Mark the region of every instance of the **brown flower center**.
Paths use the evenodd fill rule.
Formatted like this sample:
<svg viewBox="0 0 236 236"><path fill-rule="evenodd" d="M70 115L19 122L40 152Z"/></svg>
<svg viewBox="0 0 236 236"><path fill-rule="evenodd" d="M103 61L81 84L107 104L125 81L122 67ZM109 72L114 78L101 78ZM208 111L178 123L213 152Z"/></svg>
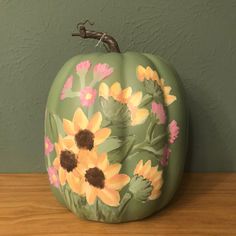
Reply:
<svg viewBox="0 0 236 236"><path fill-rule="evenodd" d="M94 147L94 134L90 131L86 129L82 130L80 130L75 136L75 140L77 144L78 147L80 148L84 148L90 150Z"/></svg>
<svg viewBox="0 0 236 236"><path fill-rule="evenodd" d="M91 168L87 170L85 176L87 182L88 180L89 184L93 185L93 186L101 189L104 188L104 183L105 177L103 171L96 167L92 168Z"/></svg>
<svg viewBox="0 0 236 236"><path fill-rule="evenodd" d="M77 167L77 160L75 154L73 152L66 150L65 151L61 151L60 158L60 164L63 168L69 172L71 172L73 169Z"/></svg>

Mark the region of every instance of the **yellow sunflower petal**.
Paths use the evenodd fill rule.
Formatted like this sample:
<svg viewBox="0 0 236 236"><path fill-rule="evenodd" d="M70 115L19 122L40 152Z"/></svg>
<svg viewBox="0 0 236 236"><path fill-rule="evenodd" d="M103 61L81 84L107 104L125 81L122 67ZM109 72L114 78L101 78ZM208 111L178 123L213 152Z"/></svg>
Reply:
<svg viewBox="0 0 236 236"><path fill-rule="evenodd" d="M165 102L167 106L171 104L176 100L176 96L172 95L169 95L165 96Z"/></svg>
<svg viewBox="0 0 236 236"><path fill-rule="evenodd" d="M64 146L65 144L66 149L68 149L72 148L75 144L75 142L74 137L70 136L68 136L63 139Z"/></svg>
<svg viewBox="0 0 236 236"><path fill-rule="evenodd" d="M157 81L159 81L159 77L157 72L155 71L154 70L152 80Z"/></svg>
<svg viewBox="0 0 236 236"><path fill-rule="evenodd" d="M95 201L97 195L97 191L96 188L92 187L94 186L89 185L86 190L86 199L89 205L92 205Z"/></svg>
<svg viewBox="0 0 236 236"><path fill-rule="evenodd" d="M118 97L121 92L121 86L119 82L115 82L115 84L114 82L110 88L110 96L111 96L115 99Z"/></svg>
<svg viewBox="0 0 236 236"><path fill-rule="evenodd" d="M75 177L79 177L80 178L81 177L80 173L79 173L77 168L74 168L72 172L71 172Z"/></svg>
<svg viewBox="0 0 236 236"><path fill-rule="evenodd" d="M149 172L146 177L148 180L152 181L157 171L157 168L156 167L152 167L150 171Z"/></svg>
<svg viewBox="0 0 236 236"><path fill-rule="evenodd" d="M152 181L152 185L153 185L155 189L160 189L163 183L163 180L161 179L156 179Z"/></svg>
<svg viewBox="0 0 236 236"><path fill-rule="evenodd" d="M153 69L152 71L151 67L148 66L146 69L145 74L145 78L148 80L152 78L153 76Z"/></svg>
<svg viewBox="0 0 236 236"><path fill-rule="evenodd" d="M121 164L117 163L115 164L110 165L104 170L104 174L106 178L107 179L108 179L117 174L118 174L121 168Z"/></svg>
<svg viewBox="0 0 236 236"><path fill-rule="evenodd" d="M58 142L59 146L61 150L61 151L66 149L67 148L65 144L63 139L61 135L59 135Z"/></svg>
<svg viewBox="0 0 236 236"><path fill-rule="evenodd" d="M84 165L84 167L86 167L87 168L96 166L97 160L97 155L95 151L91 151L84 149L80 149L78 153L78 159L80 163Z"/></svg>
<svg viewBox="0 0 236 236"><path fill-rule="evenodd" d="M97 161L97 167L102 170L104 170L108 167L109 163L108 161L107 154L105 153L103 153L99 155Z"/></svg>
<svg viewBox="0 0 236 236"><path fill-rule="evenodd" d="M80 194L82 195L86 194L86 190L89 186L89 184L86 180L85 182L85 179L81 178L80 182L81 181L80 185L81 183L80 190Z"/></svg>
<svg viewBox="0 0 236 236"><path fill-rule="evenodd" d="M163 89L163 93L166 95L168 95L170 93L171 89L171 87L169 86L165 86Z"/></svg>
<svg viewBox="0 0 236 236"><path fill-rule="evenodd" d="M144 108L140 109L138 109L135 111L131 113L131 124L132 126L144 123L149 114L148 110Z"/></svg>
<svg viewBox="0 0 236 236"><path fill-rule="evenodd" d="M156 171L155 174L152 179L154 180L152 181L159 180L162 178L162 171Z"/></svg>
<svg viewBox="0 0 236 236"><path fill-rule="evenodd" d="M79 151L79 150L76 144L74 142L74 145L69 148L69 152L70 151L77 155Z"/></svg>
<svg viewBox="0 0 236 236"><path fill-rule="evenodd" d="M90 120L87 128L92 132L94 133L99 130L101 125L102 119L102 117L101 112L96 112L92 117Z"/></svg>
<svg viewBox="0 0 236 236"><path fill-rule="evenodd" d="M60 134L58 138L58 143L60 150L61 150L65 149L65 147L62 136Z"/></svg>
<svg viewBox="0 0 236 236"><path fill-rule="evenodd" d="M85 175L88 168L84 163L80 162L78 163L80 164L78 164L76 169L80 176L84 176Z"/></svg>
<svg viewBox="0 0 236 236"><path fill-rule="evenodd" d="M106 99L108 99L109 95L109 89L108 85L103 82L102 82L99 87L99 96L101 96L105 98Z"/></svg>
<svg viewBox="0 0 236 236"><path fill-rule="evenodd" d="M110 189L119 190L125 186L130 180L130 177L128 175L124 174L118 174L114 175L114 176L110 178L105 180L105 186Z"/></svg>
<svg viewBox="0 0 236 236"><path fill-rule="evenodd" d="M109 128L103 128L99 130L95 133L94 142L94 144L95 146L100 144L104 142L110 135L111 133L111 129Z"/></svg>
<svg viewBox="0 0 236 236"><path fill-rule="evenodd" d="M53 162L53 166L57 169L59 169L60 165L60 158L58 157L56 158L55 158Z"/></svg>
<svg viewBox="0 0 236 236"><path fill-rule="evenodd" d="M157 81L158 84L161 88L162 90L164 87L165 82L163 78L162 78L158 80Z"/></svg>
<svg viewBox="0 0 236 236"><path fill-rule="evenodd" d="M57 143L55 143L55 148L57 157L58 155L59 157L61 153L61 149L59 144Z"/></svg>
<svg viewBox="0 0 236 236"><path fill-rule="evenodd" d="M138 174L136 175L140 174L141 169L142 171L143 165L143 160L140 160L136 166L136 167L133 174L135 175Z"/></svg>
<svg viewBox="0 0 236 236"><path fill-rule="evenodd" d="M161 193L161 191L159 190L154 190L156 191L152 191L151 195L149 197L150 200L154 200L158 198L159 198L159 197Z"/></svg>
<svg viewBox="0 0 236 236"><path fill-rule="evenodd" d="M64 185L66 181L66 179L67 171L61 167L59 169L59 178L61 185Z"/></svg>
<svg viewBox="0 0 236 236"><path fill-rule="evenodd" d="M87 166L87 159L89 152L88 150L84 149L80 149L78 153L78 158L79 162L85 164L83 165Z"/></svg>
<svg viewBox="0 0 236 236"><path fill-rule="evenodd" d="M160 178L162 176L163 172L162 170L158 170L158 165L155 167L153 167L157 169L156 170L155 174L153 178L155 179L156 178Z"/></svg>
<svg viewBox="0 0 236 236"><path fill-rule="evenodd" d="M80 181L80 179L78 177L74 176L72 172L68 173L67 177L67 181L69 185L73 192L78 193L76 194L81 194Z"/></svg>
<svg viewBox="0 0 236 236"><path fill-rule="evenodd" d="M151 160L148 160L144 165L142 169L141 176L142 174L144 178L147 178L147 176L149 172L151 169Z"/></svg>
<svg viewBox="0 0 236 236"><path fill-rule="evenodd" d="M141 103L142 99L142 92L138 91L140 92L137 92L131 96L128 103L132 106L136 107Z"/></svg>
<svg viewBox="0 0 236 236"><path fill-rule="evenodd" d="M89 159L88 164L90 165L87 165L91 168L97 165L98 159L98 155L96 151L94 150L90 151L87 152L89 152L88 159Z"/></svg>
<svg viewBox="0 0 236 236"><path fill-rule="evenodd" d="M73 118L73 122L76 133L77 132L81 129L79 128L83 129L87 128L88 122L88 120L86 116L81 108L78 108L75 113Z"/></svg>
<svg viewBox="0 0 236 236"><path fill-rule="evenodd" d="M123 90L122 91L120 94L120 99L125 103L130 96L131 96L132 92L132 88L130 87L128 87Z"/></svg>
<svg viewBox="0 0 236 236"><path fill-rule="evenodd" d="M140 81L144 81L145 73L146 69L142 66L140 64L137 68L137 72L136 70L137 74L137 76Z"/></svg>
<svg viewBox="0 0 236 236"><path fill-rule="evenodd" d="M98 197L100 198L102 202L110 206L118 206L120 201L120 196L118 191L106 188L102 188L104 189L99 189L97 193Z"/></svg>
<svg viewBox="0 0 236 236"><path fill-rule="evenodd" d="M66 133L66 134L74 136L72 135L75 135L76 132L75 131L74 126L72 122L66 119L63 119L63 126L64 130Z"/></svg>

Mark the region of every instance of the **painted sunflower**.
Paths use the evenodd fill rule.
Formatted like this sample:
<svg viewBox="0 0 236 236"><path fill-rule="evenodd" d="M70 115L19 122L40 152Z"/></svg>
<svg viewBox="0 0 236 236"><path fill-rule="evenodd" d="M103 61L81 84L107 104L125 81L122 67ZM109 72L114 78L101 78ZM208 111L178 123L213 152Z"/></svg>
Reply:
<svg viewBox="0 0 236 236"><path fill-rule="evenodd" d="M148 110L144 108L138 108L142 100L142 93L141 91L135 92L137 93L132 94L132 88L128 87L122 90L120 83L118 82L113 83L109 89L108 85L106 83L102 82L100 85L99 90L99 96L101 96L107 100L110 98L108 97L113 97L114 100L117 101L122 104L126 104L130 112L131 120L131 125L133 126L144 123L149 114Z"/></svg>
<svg viewBox="0 0 236 236"><path fill-rule="evenodd" d="M79 154L81 160L78 166L78 170L80 171L81 176L81 186L82 192L86 197L88 204L91 205L95 202L96 198L98 198L107 205L112 206L118 206L120 202L120 196L119 191L130 181L130 177L125 174L118 174L121 168L121 164L118 163L114 164L109 164L108 158L106 153L98 155L95 150L89 151L85 150L81 150Z"/></svg>
<svg viewBox="0 0 236 236"><path fill-rule="evenodd" d="M147 66L145 69L143 66L139 65L137 68L137 74L138 78L142 83L145 80L159 81L159 77L157 72L156 71L151 69L151 67Z"/></svg>
<svg viewBox="0 0 236 236"><path fill-rule="evenodd" d="M151 160L148 160L143 166L143 160L140 160L137 165L134 171L134 175L142 176L145 179L149 181L151 186L152 186L152 190L150 196L147 198L150 200L154 200L158 198L160 196L161 192L160 190L162 186L163 182L162 175L162 171L158 171L158 166L152 167L151 164Z"/></svg>
<svg viewBox="0 0 236 236"><path fill-rule="evenodd" d="M167 106L171 104L176 100L176 96L170 94L170 92L172 88L169 86L165 86L165 82L163 78L160 79L158 74L157 71L153 70L148 66L145 69L143 66L139 65L137 68L137 75L138 79L142 82L145 80L149 80L156 81L157 83L160 87L163 93L164 99Z"/></svg>
<svg viewBox="0 0 236 236"><path fill-rule="evenodd" d="M68 140L70 138L75 141L76 144L79 149L84 149L91 150L98 145L102 143L109 137L111 133L111 129L109 128L100 128L102 121L102 116L100 112L96 112L89 121L88 119L80 107L75 111L72 122L71 120L63 119L63 126L65 131L69 137L68 136Z"/></svg>
<svg viewBox="0 0 236 236"><path fill-rule="evenodd" d="M79 151L75 143L72 139L67 137L63 138L60 135L59 138L58 143L55 143L56 157L54 160L53 165L58 172L60 184L63 186L67 182L72 190L77 193L80 193L80 184L79 186L80 179L78 169L77 171L78 160L77 155L78 157L78 151Z"/></svg>

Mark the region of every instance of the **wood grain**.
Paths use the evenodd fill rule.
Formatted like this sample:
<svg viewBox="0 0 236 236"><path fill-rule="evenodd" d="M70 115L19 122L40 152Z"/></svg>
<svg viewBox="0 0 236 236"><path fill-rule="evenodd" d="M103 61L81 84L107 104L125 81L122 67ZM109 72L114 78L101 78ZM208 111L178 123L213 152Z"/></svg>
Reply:
<svg viewBox="0 0 236 236"><path fill-rule="evenodd" d="M206 174L196 173L186 173L179 191L169 206L157 214L142 221L119 224L107 224L87 221L79 219L65 208L61 206L53 196L50 190L46 174L0 174L0 235L3 236L23 235L21 236L36 235L63 235L67 236L74 235L133 235L224 235L236 235L236 173L210 173Z"/></svg>

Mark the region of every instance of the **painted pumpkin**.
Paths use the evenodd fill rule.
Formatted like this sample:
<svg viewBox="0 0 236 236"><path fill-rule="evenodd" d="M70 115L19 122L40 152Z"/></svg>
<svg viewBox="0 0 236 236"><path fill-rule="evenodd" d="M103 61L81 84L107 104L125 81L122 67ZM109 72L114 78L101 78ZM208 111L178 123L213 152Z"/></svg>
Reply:
<svg viewBox="0 0 236 236"><path fill-rule="evenodd" d="M84 26L80 26L80 36L84 38L102 38L109 45L112 52L106 53L95 53L75 56L66 63L58 73L50 91L47 103L45 118L45 153L46 165L52 190L57 199L77 215L86 219L114 223L137 220L147 217L163 208L173 197L182 176L185 158L187 137L187 121L181 84L178 76L171 66L158 56L148 54L131 52L120 53L113 38L103 34L86 30Z"/></svg>

